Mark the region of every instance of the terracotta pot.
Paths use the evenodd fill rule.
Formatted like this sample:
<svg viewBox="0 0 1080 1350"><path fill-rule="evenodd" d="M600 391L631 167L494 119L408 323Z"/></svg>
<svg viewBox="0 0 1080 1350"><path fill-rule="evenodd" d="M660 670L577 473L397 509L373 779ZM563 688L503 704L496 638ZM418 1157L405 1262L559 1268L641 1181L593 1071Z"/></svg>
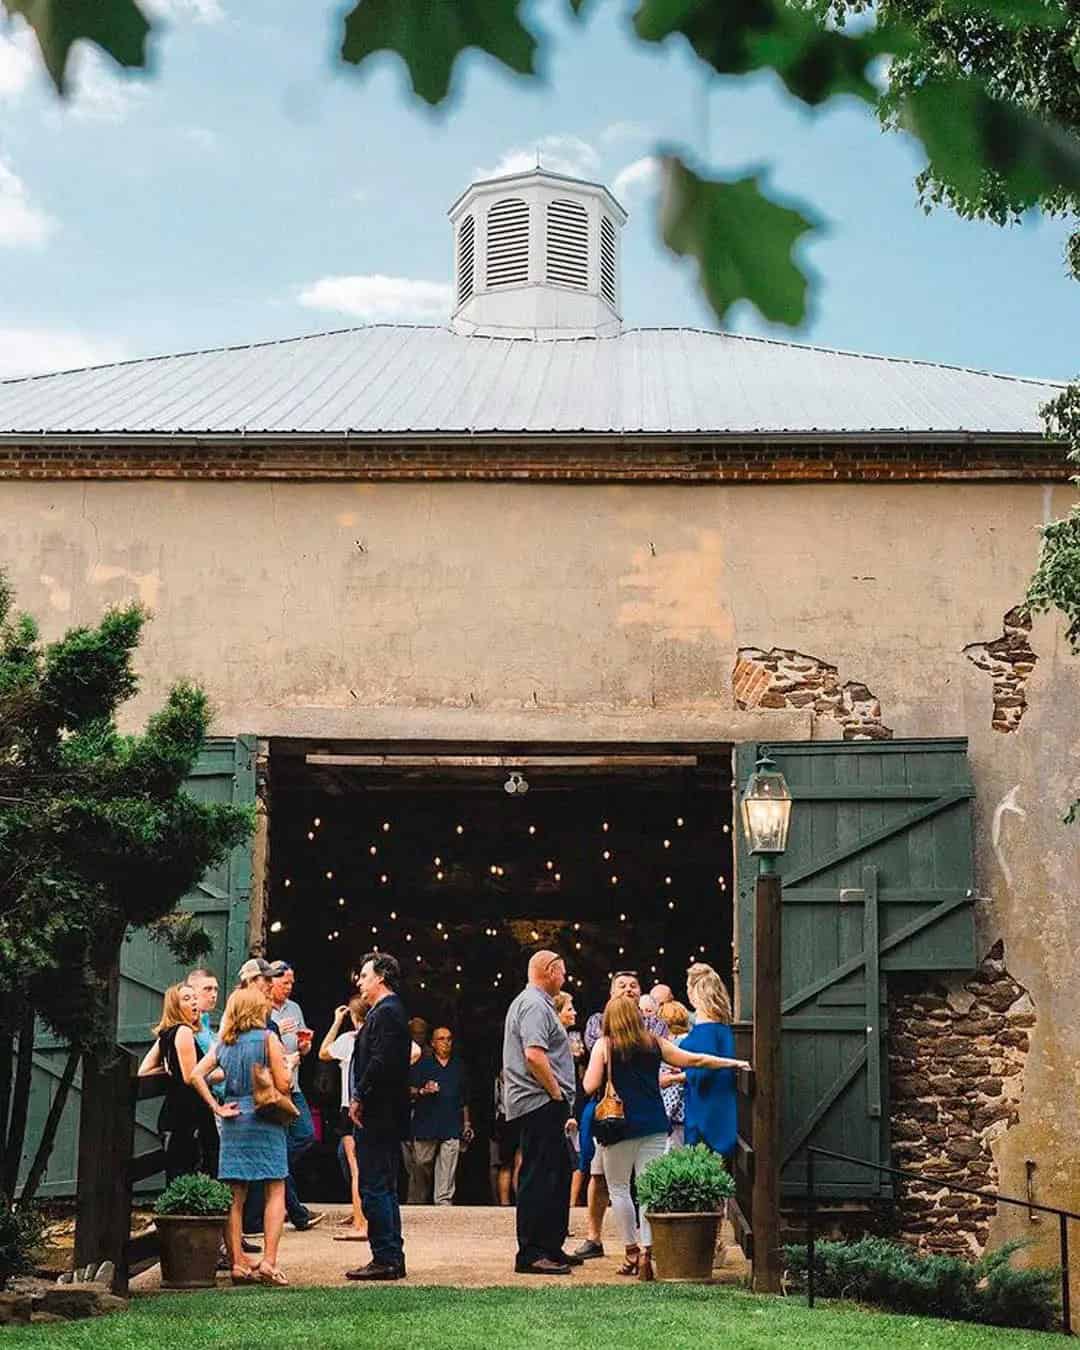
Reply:
<svg viewBox="0 0 1080 1350"><path fill-rule="evenodd" d="M711 1281L720 1214L716 1212L704 1213L650 1213L648 1217L652 1230L653 1262L657 1279L672 1281Z"/></svg>
<svg viewBox="0 0 1080 1350"><path fill-rule="evenodd" d="M160 1240L161 1283L163 1288L178 1289L211 1288L216 1284L216 1270L226 1216L159 1215L155 1217L155 1224Z"/></svg>

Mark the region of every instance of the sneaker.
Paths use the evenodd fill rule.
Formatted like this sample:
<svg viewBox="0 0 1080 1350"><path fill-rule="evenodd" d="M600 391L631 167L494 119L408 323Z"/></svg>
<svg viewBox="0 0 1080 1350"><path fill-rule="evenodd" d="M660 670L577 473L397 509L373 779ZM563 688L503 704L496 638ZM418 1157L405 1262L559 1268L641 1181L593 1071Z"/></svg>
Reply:
<svg viewBox="0 0 1080 1350"><path fill-rule="evenodd" d="M326 1217L324 1212L309 1211L308 1217L306 1221L300 1224L293 1223L293 1227L295 1231L300 1232L308 1231L322 1223Z"/></svg>
<svg viewBox="0 0 1080 1350"><path fill-rule="evenodd" d="M575 1250L572 1254L585 1260L593 1258L603 1257L605 1254L602 1243L589 1239L585 1239Z"/></svg>
<svg viewBox="0 0 1080 1350"><path fill-rule="evenodd" d="M241 1241L241 1250L246 1254L262 1254L262 1248L259 1244L251 1240L247 1236L242 1236Z"/></svg>

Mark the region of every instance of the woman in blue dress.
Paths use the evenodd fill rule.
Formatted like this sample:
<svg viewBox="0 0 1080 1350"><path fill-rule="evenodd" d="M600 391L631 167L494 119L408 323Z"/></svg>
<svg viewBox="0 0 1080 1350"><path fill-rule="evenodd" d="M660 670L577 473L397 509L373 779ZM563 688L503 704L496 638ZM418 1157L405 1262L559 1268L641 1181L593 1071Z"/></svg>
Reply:
<svg viewBox="0 0 1080 1350"><path fill-rule="evenodd" d="M687 1069L684 1111L684 1139L687 1146L704 1143L713 1151L729 1159L736 1144L736 1099L735 1070L729 1068L715 1072ZM688 971L687 982L688 999L696 1014L695 1025L681 1041L683 1051L720 1056L729 1060L735 1057L734 1037L731 1025L731 1002L724 982L714 968L704 963L695 963Z"/></svg>
<svg viewBox="0 0 1080 1350"><path fill-rule="evenodd" d="M252 1095L252 1068L257 1064L268 1065L278 1091L289 1094L290 1072L280 1038L266 1029L270 1003L266 994L254 984L233 991L224 1011L218 1040L196 1067L190 1082L222 1122L219 1177L231 1185L233 1196L227 1227L227 1242L234 1283L288 1284L277 1264L277 1254L285 1217L285 1179L288 1171L285 1127L257 1116ZM242 1213L248 1186L251 1181L264 1181L264 1258L253 1267L244 1260L241 1244ZM224 1102L216 1101L205 1081L217 1066L224 1071Z"/></svg>

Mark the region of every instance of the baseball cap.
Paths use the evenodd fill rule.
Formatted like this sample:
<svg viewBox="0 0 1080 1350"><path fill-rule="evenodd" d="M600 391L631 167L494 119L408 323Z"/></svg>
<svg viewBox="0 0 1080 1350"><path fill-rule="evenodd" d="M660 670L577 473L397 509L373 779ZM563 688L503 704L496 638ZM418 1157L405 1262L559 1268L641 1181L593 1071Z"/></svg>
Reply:
<svg viewBox="0 0 1080 1350"><path fill-rule="evenodd" d="M261 957L251 957L239 968L238 979L241 985L259 977L269 977L272 973L272 966Z"/></svg>
<svg viewBox="0 0 1080 1350"><path fill-rule="evenodd" d="M278 977L293 969L290 962L280 959L270 964L268 973L273 977Z"/></svg>

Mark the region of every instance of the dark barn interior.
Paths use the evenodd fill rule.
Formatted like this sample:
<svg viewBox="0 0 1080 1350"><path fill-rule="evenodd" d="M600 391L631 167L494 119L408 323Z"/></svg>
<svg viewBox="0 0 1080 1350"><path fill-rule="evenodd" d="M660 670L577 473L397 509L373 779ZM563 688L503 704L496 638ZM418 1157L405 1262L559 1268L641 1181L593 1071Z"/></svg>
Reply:
<svg viewBox="0 0 1080 1350"><path fill-rule="evenodd" d="M408 1014L450 1027L468 1070L476 1141L462 1158L457 1203L490 1204L488 1150L504 1013L523 983L530 952L546 946L564 954L580 1027L604 1002L611 972L638 969L644 989L661 978L685 999L684 972L692 960L710 961L730 984L733 904L730 754L683 753L675 746L627 752L513 747L503 752L371 751L288 742L272 745L270 776L270 895L268 955L288 959L297 970L296 997L315 1032L315 1048L350 989L350 975L363 953L376 947L401 961ZM345 1199L328 1143L306 1162L307 1191L314 1200ZM320 1074L314 1053L303 1065L303 1089L331 1120L338 1106L333 1075Z"/></svg>

